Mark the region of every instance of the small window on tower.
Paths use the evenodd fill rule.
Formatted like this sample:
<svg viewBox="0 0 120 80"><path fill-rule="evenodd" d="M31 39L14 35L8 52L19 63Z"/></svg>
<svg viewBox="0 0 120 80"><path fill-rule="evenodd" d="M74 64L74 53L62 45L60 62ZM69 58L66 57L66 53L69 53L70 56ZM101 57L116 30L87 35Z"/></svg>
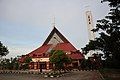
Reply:
<svg viewBox="0 0 120 80"><path fill-rule="evenodd" d="M90 19L89 20L90 22Z"/></svg>
<svg viewBox="0 0 120 80"><path fill-rule="evenodd" d="M90 20L89 23L90 24L91 24Z"/></svg>
<svg viewBox="0 0 120 80"><path fill-rule="evenodd" d="M90 18L90 16L87 17Z"/></svg>

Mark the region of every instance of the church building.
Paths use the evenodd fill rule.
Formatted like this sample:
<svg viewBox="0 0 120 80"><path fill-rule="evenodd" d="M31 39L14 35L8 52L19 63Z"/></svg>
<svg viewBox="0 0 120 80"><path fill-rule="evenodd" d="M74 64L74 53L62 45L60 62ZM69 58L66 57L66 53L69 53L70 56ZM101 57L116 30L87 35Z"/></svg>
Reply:
<svg viewBox="0 0 120 80"><path fill-rule="evenodd" d="M42 69L46 69L48 70L53 68L53 64L51 62L50 64L49 57L50 57L49 54L51 50L63 50L67 55L69 57L73 60L72 61L70 65L70 66L75 67L76 67L80 66L81 60L85 58L84 57L83 54L72 45L64 36L60 33L56 27L55 26L43 44L38 48L27 54L23 56L18 60L22 63L23 63L26 57L30 57L32 58L32 62L30 62L29 67L29 69L35 69L33 70Z"/></svg>

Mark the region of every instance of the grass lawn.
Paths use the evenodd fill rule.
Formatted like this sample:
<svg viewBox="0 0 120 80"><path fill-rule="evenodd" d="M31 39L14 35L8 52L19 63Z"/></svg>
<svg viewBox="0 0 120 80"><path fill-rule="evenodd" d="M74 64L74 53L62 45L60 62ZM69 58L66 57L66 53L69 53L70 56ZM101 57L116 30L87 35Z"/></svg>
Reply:
<svg viewBox="0 0 120 80"><path fill-rule="evenodd" d="M108 69L107 68L99 70L101 74L102 74L105 79L106 80L120 80L120 69Z"/></svg>

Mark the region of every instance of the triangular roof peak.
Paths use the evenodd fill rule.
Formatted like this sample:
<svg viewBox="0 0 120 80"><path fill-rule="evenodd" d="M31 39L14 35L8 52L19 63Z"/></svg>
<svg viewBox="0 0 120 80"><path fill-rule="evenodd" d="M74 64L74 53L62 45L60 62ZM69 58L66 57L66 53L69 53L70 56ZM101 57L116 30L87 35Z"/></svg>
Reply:
<svg viewBox="0 0 120 80"><path fill-rule="evenodd" d="M44 45L55 43L55 42L60 43L69 43L69 41L60 33L56 27L53 28L53 29L43 44Z"/></svg>

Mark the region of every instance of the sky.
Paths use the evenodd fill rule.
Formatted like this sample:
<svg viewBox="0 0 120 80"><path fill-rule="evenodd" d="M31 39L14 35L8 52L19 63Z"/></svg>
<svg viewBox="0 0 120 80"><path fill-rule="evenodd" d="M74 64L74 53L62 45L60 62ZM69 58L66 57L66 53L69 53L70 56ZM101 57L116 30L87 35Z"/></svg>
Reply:
<svg viewBox="0 0 120 80"><path fill-rule="evenodd" d="M6 56L7 58L14 57L26 54L32 51L41 46L46 39L53 28L54 16L55 18L55 25L58 30L75 46L78 50L81 50L81 48L85 47L89 40L88 38L88 34L87 23L85 13L88 9L89 10L92 12L93 18L94 27L95 27L96 21L100 19L104 18L104 16L108 14L109 10L107 3L101 3L101 0L0 0L0 40L9 50L9 54Z"/></svg>

